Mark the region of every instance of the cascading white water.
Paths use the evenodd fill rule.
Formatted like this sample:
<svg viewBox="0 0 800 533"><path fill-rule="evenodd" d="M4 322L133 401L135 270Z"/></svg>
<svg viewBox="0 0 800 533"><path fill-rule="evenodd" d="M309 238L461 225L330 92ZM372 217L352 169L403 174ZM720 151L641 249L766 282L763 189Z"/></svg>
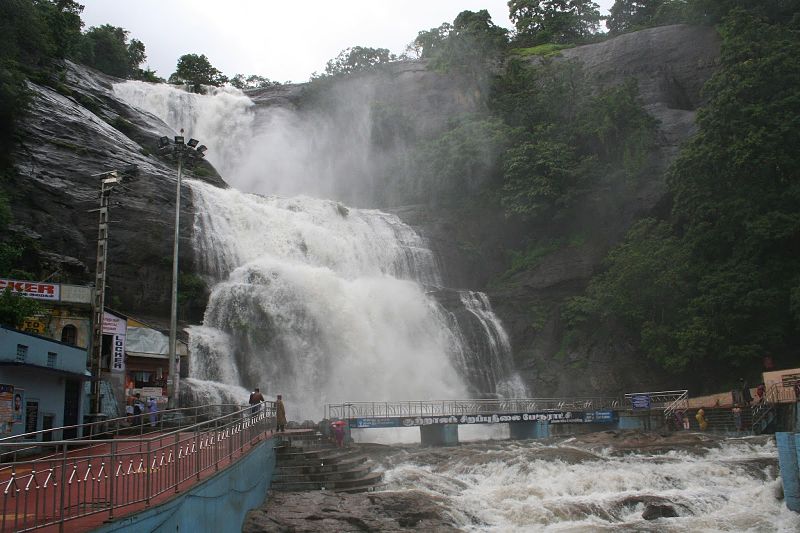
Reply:
<svg viewBox="0 0 800 533"><path fill-rule="evenodd" d="M464 532L520 533L535 531L635 531L640 532L729 531L799 531L800 515L787 510L781 496L774 441L762 438L713 441L700 437L698 442L665 452L632 449L614 450L612 437L605 449L588 448L575 439L560 442L512 441L463 445L444 454L422 448L402 449L384 459L384 479L387 490L418 490L440 504ZM649 521L641 516L648 503L671 506L678 516Z"/></svg>
<svg viewBox="0 0 800 533"><path fill-rule="evenodd" d="M481 358L487 366L498 395L505 397L526 397L527 389L518 373L514 371L511 346L509 338L499 319L493 311L487 295L481 292L471 291L459 291L460 300L468 312L472 314L478 321L484 342L482 344L489 356Z"/></svg>
<svg viewBox="0 0 800 533"><path fill-rule="evenodd" d="M216 278L202 329L192 329L192 350L197 358L196 378L239 381L274 394L284 393L292 414L316 415L323 404L330 401L461 397L467 393L461 370L455 367L453 355L461 348L447 324L446 314L417 281L435 284L440 280L431 256L420 237L393 216L375 211L347 209L333 202L299 197L290 200L244 194L232 189L222 190L201 182L190 181L196 204L196 242L208 272ZM224 365L218 362L228 354Z"/></svg>
<svg viewBox="0 0 800 533"><path fill-rule="evenodd" d="M207 95L193 94L170 85L149 83L138 81L128 81L114 85L115 94L122 100L137 108L147 111L163 121L176 133L184 129L187 136L191 136L199 139L211 148L207 153L208 159L222 175L228 176L236 170L237 162L242 160L247 152L252 133L254 114L250 111L254 103L238 89L228 87L218 88L209 86ZM170 131L162 134L169 135Z"/></svg>
<svg viewBox="0 0 800 533"><path fill-rule="evenodd" d="M395 216L374 210L351 209L337 202L300 196L291 198L266 197L225 190L190 180L195 206L195 244L199 261L213 288L202 327L191 328L191 386L209 397L222 394L213 383L223 383L232 387L258 386L269 395L284 393L292 416L315 417L324 403L345 400L393 400L465 397L471 389L511 396L524 394L524 388L512 372L508 339L484 294L465 292L460 298L478 325L467 332L451 312L446 311L429 292L443 288L434 256L419 235ZM267 116L254 111L251 101L239 91L211 89L207 95L191 94L174 87L136 82L117 83L114 92L124 100L157 116L174 129L183 128L209 146L209 160L234 184L243 172L253 174L252 158L242 158L242 152L274 151L273 132L265 133L260 121L288 111L271 110ZM472 387L468 382L478 368L481 383ZM259 172L273 184L270 168L261 168ZM266 121L274 128L287 122ZM230 389L238 397L244 393L239 389Z"/></svg>

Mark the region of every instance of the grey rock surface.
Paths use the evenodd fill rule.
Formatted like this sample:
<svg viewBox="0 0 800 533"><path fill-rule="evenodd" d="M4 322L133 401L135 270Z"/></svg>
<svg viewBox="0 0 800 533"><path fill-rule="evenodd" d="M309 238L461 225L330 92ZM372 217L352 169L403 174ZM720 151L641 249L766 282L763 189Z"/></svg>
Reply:
<svg viewBox="0 0 800 533"><path fill-rule="evenodd" d="M24 141L15 154L18 176L11 185L11 204L15 227L37 235L43 264L59 274L56 279L74 284L88 284L94 280L99 215L91 211L99 206L100 183L98 174L136 164L139 176L113 191L111 198L108 259L108 303L148 317L168 316L176 186L176 170L170 160L156 157L158 136L174 134L167 126L157 119L131 108L115 98L111 86L115 79L81 66L67 62L65 77L58 91L46 86L31 84L32 104L21 128ZM192 271L193 257L191 242L193 218L192 198L188 188L183 186L180 255L183 271ZM224 183L207 165L213 183L223 187Z"/></svg>
<svg viewBox="0 0 800 533"><path fill-rule="evenodd" d="M379 492L355 494L335 493L329 491L270 493L266 504L248 513L242 529L243 533L351 533L377 532L400 533L422 531L437 533L449 533L459 531L440 504L440 499L427 493L412 490L400 492Z"/></svg>

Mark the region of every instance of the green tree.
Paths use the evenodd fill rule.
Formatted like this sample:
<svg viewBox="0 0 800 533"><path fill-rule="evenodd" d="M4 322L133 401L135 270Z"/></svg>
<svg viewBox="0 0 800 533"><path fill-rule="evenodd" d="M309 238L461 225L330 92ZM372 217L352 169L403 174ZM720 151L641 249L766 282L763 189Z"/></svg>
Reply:
<svg viewBox="0 0 800 533"><path fill-rule="evenodd" d="M420 31L412 43L408 46L407 51L413 53L416 57L424 59L430 58L440 49L447 38L453 30L453 26L446 22L437 27L427 30Z"/></svg>
<svg viewBox="0 0 800 533"><path fill-rule="evenodd" d="M107 24L97 27L92 27L84 35L78 59L82 62L107 74L122 78L136 78L140 72L139 65L146 59L145 46L140 40L133 39L128 42L128 36L129 32L120 27L115 27Z"/></svg>
<svg viewBox="0 0 800 533"><path fill-rule="evenodd" d="M81 29L83 25L80 15L85 7L74 0L33 0L34 4L41 14L43 20L47 26L54 46L52 53L56 58L62 58L73 57L81 41Z"/></svg>
<svg viewBox="0 0 800 533"><path fill-rule="evenodd" d="M263 88L282 85L281 83L259 75L252 75L246 76L242 74L237 74L230 79L229 83L233 86L241 90Z"/></svg>
<svg viewBox="0 0 800 533"><path fill-rule="evenodd" d="M479 77L485 74L487 65L497 62L501 57L507 46L507 30L494 24L487 10L482 10L475 12L465 10L458 14L453 23L452 29L434 56L434 66L441 68L465 71L475 77Z"/></svg>
<svg viewBox="0 0 800 533"><path fill-rule="evenodd" d="M514 24L517 31L518 44L531 45L546 43L573 43L580 42L597 33L601 19L598 5L590 0L509 0L508 4L511 20Z"/></svg>
<svg viewBox="0 0 800 533"><path fill-rule="evenodd" d="M572 302L574 317L583 312L621 323L639 340L642 352L673 371L713 365L717 368L757 368L765 353L789 364L796 356L796 345L800 335L798 308L800 273L800 156L796 148L800 142L800 98L796 89L800 81L797 59L800 55L799 19L773 24L761 3L750 10L732 9L719 29L723 39L721 67L705 88L709 103L698 113L698 130L669 171L668 184L673 209L666 220L645 222L631 230L625 243L610 254L606 271L592 280L585 296Z"/></svg>
<svg viewBox="0 0 800 533"><path fill-rule="evenodd" d="M656 18L659 8L670 0L616 0L610 9L609 15L606 20L606 24L611 34L619 34L651 26Z"/></svg>
<svg viewBox="0 0 800 533"><path fill-rule="evenodd" d="M451 128L436 139L422 143L416 157L414 177L418 185L416 192L419 196L424 191L431 191L426 198L432 204L461 204L466 198L479 192L499 174L500 157L508 146L511 138L511 129L496 117L474 116L465 116L453 124Z"/></svg>
<svg viewBox="0 0 800 533"><path fill-rule="evenodd" d="M42 310L41 305L35 300L12 293L10 289L6 289L0 292L0 324L8 327L15 328L22 324L26 318L39 314Z"/></svg>
<svg viewBox="0 0 800 533"><path fill-rule="evenodd" d="M192 91L198 93L202 92L202 85L221 86L229 80L219 70L212 66L206 55L186 54L179 58L176 68L176 72L171 75L168 81L172 84L185 84L189 85Z"/></svg>
<svg viewBox="0 0 800 533"><path fill-rule="evenodd" d="M352 73L371 69L384 64L397 60L397 57L387 49L383 48L374 48L355 46L341 51L336 57L327 62L324 75L329 76L352 74Z"/></svg>

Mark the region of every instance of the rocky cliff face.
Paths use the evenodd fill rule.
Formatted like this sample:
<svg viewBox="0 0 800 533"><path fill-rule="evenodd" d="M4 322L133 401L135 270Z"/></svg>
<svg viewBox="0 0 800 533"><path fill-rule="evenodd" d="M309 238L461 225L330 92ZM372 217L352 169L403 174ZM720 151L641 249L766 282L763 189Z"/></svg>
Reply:
<svg viewBox="0 0 800 533"><path fill-rule="evenodd" d="M97 174L134 164L138 166L138 177L112 192L109 231L107 304L148 317L164 317L169 315L176 171L173 163L155 156L158 137L173 134L161 121L129 107L114 97L110 84L118 80L67 62L65 76L51 87L31 84L32 102L20 134L24 140L15 155L19 177L11 184L10 200L14 221L12 230L38 242L39 262L46 271L57 273L54 279L79 284L94 282L98 224L97 208L99 204L100 183ZM182 270L191 271L193 258L191 245L192 211L191 196L185 187L182 196L181 241L180 245ZM215 184L225 185L206 164L206 173Z"/></svg>
<svg viewBox="0 0 800 533"><path fill-rule="evenodd" d="M570 394L615 393L656 386L669 386L654 368L637 356L634 346L617 332L596 332L589 344L578 344L566 336L561 318L561 309L565 299L580 293L611 247L621 239L634 220L658 209L665 193L665 170L676 156L682 143L694 132L695 115L703 100L701 89L714 72L719 58L720 41L713 28L679 25L649 29L621 36L602 43L565 50L560 61L579 61L594 86L603 87L619 84L632 77L638 82L641 101L648 112L658 120L658 133L649 171L644 178L633 184L608 181L581 201L568 220L554 221L553 235L562 235L559 246L544 256L533 269L515 274L507 284L491 293L498 314L504 319L513 339L516 360L527 382L534 384L535 392L545 394Z"/></svg>

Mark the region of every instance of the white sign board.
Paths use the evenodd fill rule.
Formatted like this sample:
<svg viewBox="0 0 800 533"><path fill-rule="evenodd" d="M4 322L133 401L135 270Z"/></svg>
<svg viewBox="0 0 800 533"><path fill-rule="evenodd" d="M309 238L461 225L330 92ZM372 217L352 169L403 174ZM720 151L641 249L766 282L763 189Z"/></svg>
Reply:
<svg viewBox="0 0 800 533"><path fill-rule="evenodd" d="M111 370L114 372L125 372L125 341L127 325L127 320L104 311L103 328L103 334L112 335L112 347Z"/></svg>
<svg viewBox="0 0 800 533"><path fill-rule="evenodd" d="M60 297L60 285L52 283L42 283L26 281L21 281L10 279L4 279L0 278L0 291L8 289L13 293L22 296L40 300L59 301Z"/></svg>

